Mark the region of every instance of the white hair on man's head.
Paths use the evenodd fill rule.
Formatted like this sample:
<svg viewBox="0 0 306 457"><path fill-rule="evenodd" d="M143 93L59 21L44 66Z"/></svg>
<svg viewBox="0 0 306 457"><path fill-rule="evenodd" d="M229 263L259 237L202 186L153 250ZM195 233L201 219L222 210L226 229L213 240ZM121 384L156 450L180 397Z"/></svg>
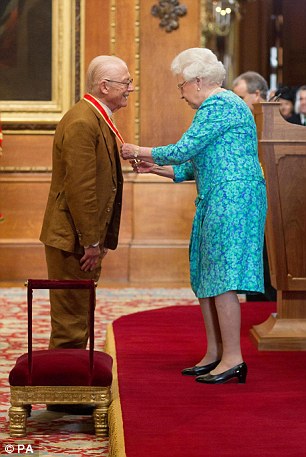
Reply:
<svg viewBox="0 0 306 457"><path fill-rule="evenodd" d="M297 114L300 114L300 96L302 91L306 91L306 85L303 85L297 90L296 95L296 99L295 103L294 110Z"/></svg>
<svg viewBox="0 0 306 457"><path fill-rule="evenodd" d="M99 85L103 79L114 79L117 77L118 71L122 70L122 68L127 68L126 63L121 59L115 56L101 55L92 59L88 67L86 78L86 91L96 96L99 92Z"/></svg>
<svg viewBox="0 0 306 457"><path fill-rule="evenodd" d="M226 71L221 61L218 61L217 56L210 50L206 48L190 48L177 55L172 62L171 66L171 70L175 75L182 74L185 80L190 80L197 77L205 79L209 83L215 83L222 84L226 75Z"/></svg>

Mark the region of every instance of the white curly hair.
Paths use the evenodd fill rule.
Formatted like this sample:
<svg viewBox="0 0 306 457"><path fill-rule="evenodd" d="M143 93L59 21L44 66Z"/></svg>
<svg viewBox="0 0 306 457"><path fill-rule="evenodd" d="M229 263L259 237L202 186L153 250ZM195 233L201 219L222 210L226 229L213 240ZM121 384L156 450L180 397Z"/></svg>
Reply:
<svg viewBox="0 0 306 457"><path fill-rule="evenodd" d="M216 83L221 85L225 79L226 71L221 61L218 61L217 56L210 50L206 48L190 48L184 51L183 51L176 56L172 62L171 66L171 70L174 75L180 74L188 81L196 77L204 79L207 83Z"/></svg>

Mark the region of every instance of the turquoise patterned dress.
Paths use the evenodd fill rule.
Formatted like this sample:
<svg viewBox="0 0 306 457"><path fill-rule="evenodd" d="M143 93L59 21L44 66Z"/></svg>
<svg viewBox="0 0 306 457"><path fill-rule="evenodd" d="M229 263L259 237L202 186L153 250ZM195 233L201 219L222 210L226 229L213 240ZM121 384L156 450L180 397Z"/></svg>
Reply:
<svg viewBox="0 0 306 457"><path fill-rule="evenodd" d="M189 249L191 286L196 296L200 298L216 296L231 290L241 291L264 292L263 271L263 252L264 230L267 207L265 182L258 158L256 128L252 113L245 103L231 91L224 91L207 98L198 109L190 127L176 144L153 148L152 155L155 163L159 165L172 165L174 170L174 181L195 180L197 188L196 209L192 230Z"/></svg>

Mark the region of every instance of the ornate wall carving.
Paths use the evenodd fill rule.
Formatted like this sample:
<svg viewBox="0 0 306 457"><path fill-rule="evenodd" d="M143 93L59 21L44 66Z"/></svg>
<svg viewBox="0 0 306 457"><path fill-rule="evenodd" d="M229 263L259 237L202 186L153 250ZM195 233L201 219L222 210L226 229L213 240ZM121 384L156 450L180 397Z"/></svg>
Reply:
<svg viewBox="0 0 306 457"><path fill-rule="evenodd" d="M180 2L177 0L159 0L159 4L153 5L151 9L151 13L154 17L158 17L160 20L160 27L164 29L168 33L176 30L179 26L179 18L185 16L187 13L187 7L184 5L180 5Z"/></svg>

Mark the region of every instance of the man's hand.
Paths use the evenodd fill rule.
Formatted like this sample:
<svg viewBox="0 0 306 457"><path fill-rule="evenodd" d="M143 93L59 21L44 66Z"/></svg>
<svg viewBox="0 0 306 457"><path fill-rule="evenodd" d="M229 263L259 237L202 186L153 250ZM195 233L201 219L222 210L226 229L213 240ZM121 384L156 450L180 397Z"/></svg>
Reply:
<svg viewBox="0 0 306 457"><path fill-rule="evenodd" d="M81 270L84 271L91 271L95 269L98 265L101 254L101 251L99 245L95 247L91 246L84 248L85 252L83 256L80 260L81 266ZM104 248L103 251L103 258L106 253L104 253Z"/></svg>

